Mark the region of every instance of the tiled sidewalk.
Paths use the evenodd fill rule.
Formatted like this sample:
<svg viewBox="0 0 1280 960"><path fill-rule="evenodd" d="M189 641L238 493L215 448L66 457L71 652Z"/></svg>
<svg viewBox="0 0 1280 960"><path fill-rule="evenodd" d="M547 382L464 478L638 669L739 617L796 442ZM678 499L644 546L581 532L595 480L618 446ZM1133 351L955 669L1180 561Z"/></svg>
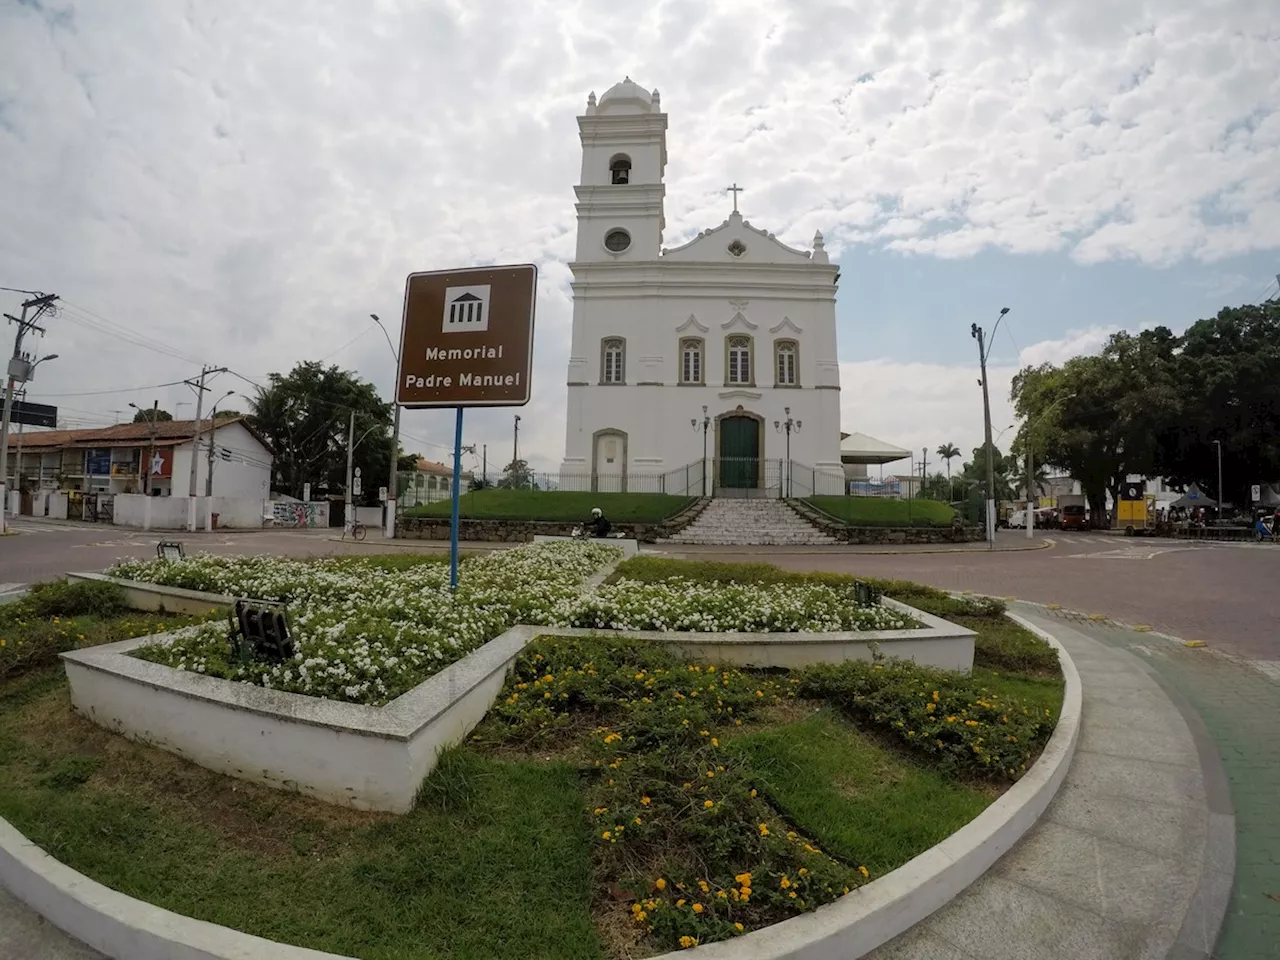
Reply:
<svg viewBox="0 0 1280 960"><path fill-rule="evenodd" d="M1093 623L1073 623L1024 604L1013 609L1058 637L1073 658L1081 676L1084 702L1081 737L1073 763L1055 801L1025 839L961 896L915 928L869 956L874 960L1187 960L1209 957L1231 886L1233 830L1225 783L1211 744L1193 713L1189 716L1138 656L1100 638Z"/></svg>

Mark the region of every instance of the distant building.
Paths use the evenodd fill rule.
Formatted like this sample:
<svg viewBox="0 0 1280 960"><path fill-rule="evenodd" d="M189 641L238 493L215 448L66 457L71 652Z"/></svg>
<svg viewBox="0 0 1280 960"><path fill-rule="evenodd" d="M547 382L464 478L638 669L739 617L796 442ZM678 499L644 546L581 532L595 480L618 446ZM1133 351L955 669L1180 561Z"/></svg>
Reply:
<svg viewBox="0 0 1280 960"><path fill-rule="evenodd" d="M400 471L398 483L400 488L397 505L404 508L451 498L452 469L443 463L419 458L414 471ZM460 474L460 492L467 492L474 476L470 471L465 471Z"/></svg>
<svg viewBox="0 0 1280 960"><path fill-rule="evenodd" d="M9 434L9 485L16 482L23 492L54 490L92 494L148 493L153 496L188 495L196 422L187 420L144 423L120 424L108 427L73 430L27 431ZM204 497L210 465L213 472L212 492L214 497L269 499L272 458L265 441L239 416L203 422L197 458L197 494Z"/></svg>

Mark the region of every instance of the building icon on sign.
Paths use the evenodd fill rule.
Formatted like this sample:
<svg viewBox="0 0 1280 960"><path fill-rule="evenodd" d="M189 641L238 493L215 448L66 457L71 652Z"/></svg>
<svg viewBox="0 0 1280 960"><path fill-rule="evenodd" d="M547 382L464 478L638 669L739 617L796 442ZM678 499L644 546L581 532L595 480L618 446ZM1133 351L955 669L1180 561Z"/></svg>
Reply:
<svg viewBox="0 0 1280 960"><path fill-rule="evenodd" d="M488 330L489 312L490 284L473 286L449 287L445 290L442 332L480 332Z"/></svg>

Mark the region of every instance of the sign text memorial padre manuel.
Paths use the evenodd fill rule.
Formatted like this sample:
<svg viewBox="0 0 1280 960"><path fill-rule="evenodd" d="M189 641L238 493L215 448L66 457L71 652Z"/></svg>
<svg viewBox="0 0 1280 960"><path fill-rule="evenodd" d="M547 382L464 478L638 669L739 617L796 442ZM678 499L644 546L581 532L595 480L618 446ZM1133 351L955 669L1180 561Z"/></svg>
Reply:
<svg viewBox="0 0 1280 960"><path fill-rule="evenodd" d="M521 406L529 402L537 273L533 264L414 273L407 278L396 401L407 407Z"/></svg>

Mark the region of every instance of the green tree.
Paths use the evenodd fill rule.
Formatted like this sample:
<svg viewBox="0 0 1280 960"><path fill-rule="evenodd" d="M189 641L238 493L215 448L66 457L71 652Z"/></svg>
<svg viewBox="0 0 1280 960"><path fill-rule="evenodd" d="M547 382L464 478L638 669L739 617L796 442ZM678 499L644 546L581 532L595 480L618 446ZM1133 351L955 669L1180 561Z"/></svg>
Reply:
<svg viewBox="0 0 1280 960"><path fill-rule="evenodd" d="M509 463L504 469L501 477L496 484L499 489L539 489L534 476L527 462L521 458Z"/></svg>
<svg viewBox="0 0 1280 960"><path fill-rule="evenodd" d="M360 380L354 373L316 362L301 362L288 374L271 373L266 388L260 389L253 401L252 423L268 442L275 463L273 488L300 497L304 482L313 484L313 494L338 495L345 491L347 446L351 412L355 413L355 435L354 466L361 468L363 491L359 501L376 504L378 489L389 475L391 406L381 400L372 384Z"/></svg>
<svg viewBox="0 0 1280 960"><path fill-rule="evenodd" d="M1223 498L1238 505L1248 505L1249 484L1280 480L1280 300L1265 303L1222 309L1214 318L1197 321L1182 336L1176 363L1176 388L1182 399L1182 416L1162 433L1158 459L1163 473L1176 485L1195 483L1218 499L1218 452L1213 441L1221 441Z"/></svg>
<svg viewBox="0 0 1280 960"><path fill-rule="evenodd" d="M397 466L398 471L411 472L416 470L419 461L423 459L422 455L417 453L411 454L406 454L402 452L398 455Z"/></svg>
<svg viewBox="0 0 1280 960"><path fill-rule="evenodd" d="M946 462L946 474L948 482L948 499L954 499L954 492L951 488L951 469L950 464L952 459L961 456L961 450L953 444L948 442L940 445L936 450L937 455Z"/></svg>
<svg viewBox="0 0 1280 960"><path fill-rule="evenodd" d="M136 411L132 421L134 423L151 423L154 410L147 408L143 408ZM154 418L155 422L164 422L173 421L173 415L164 409L156 409L154 412Z"/></svg>
<svg viewBox="0 0 1280 960"><path fill-rule="evenodd" d="M1011 393L1016 412L1024 420L1013 445L1022 458L1031 442L1038 461L1058 465L1080 481L1094 517L1104 516L1108 492L1114 501L1128 474L1150 476L1158 473L1165 439L1178 420L1182 407L1175 372L1178 339L1167 328L1159 327L1136 334L1118 333L1111 337L1100 355L1071 358L1060 367L1048 364L1022 370L1014 379Z"/></svg>
<svg viewBox="0 0 1280 960"><path fill-rule="evenodd" d="M214 414L214 421L229 418L244 416L242 412L232 409L225 410L217 410Z"/></svg>

